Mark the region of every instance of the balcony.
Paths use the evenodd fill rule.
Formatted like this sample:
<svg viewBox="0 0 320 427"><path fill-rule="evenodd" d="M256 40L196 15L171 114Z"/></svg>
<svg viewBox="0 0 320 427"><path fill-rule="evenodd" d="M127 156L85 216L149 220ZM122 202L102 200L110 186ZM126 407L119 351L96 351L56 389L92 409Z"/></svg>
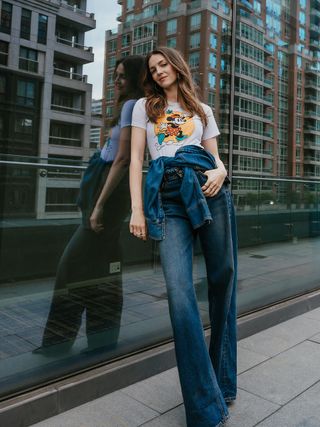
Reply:
<svg viewBox="0 0 320 427"><path fill-rule="evenodd" d="M94 57L92 47L87 47L76 42L75 43L75 38L66 39L56 36L56 40L55 51L61 55L72 58L77 62L82 64L94 62Z"/></svg>
<svg viewBox="0 0 320 427"><path fill-rule="evenodd" d="M60 0L60 8L58 14L58 16L69 21L70 21L78 27L82 29L82 31L88 31L94 29L96 26L96 22L94 18L94 14L81 9L76 5L72 5L68 4L68 2L64 0Z"/></svg>
<svg viewBox="0 0 320 427"><path fill-rule="evenodd" d="M64 137L50 136L49 139L49 144L62 146L73 147L80 147L81 145L81 139L75 138L68 138Z"/></svg>
<svg viewBox="0 0 320 427"><path fill-rule="evenodd" d="M305 156L304 159L304 163L307 164L320 165L320 159L319 157L311 156Z"/></svg>
<svg viewBox="0 0 320 427"><path fill-rule="evenodd" d="M54 68L54 74L65 78L68 79L80 81L86 83L87 81L87 75L76 73L71 69L67 70L66 69L62 69L55 67Z"/></svg>

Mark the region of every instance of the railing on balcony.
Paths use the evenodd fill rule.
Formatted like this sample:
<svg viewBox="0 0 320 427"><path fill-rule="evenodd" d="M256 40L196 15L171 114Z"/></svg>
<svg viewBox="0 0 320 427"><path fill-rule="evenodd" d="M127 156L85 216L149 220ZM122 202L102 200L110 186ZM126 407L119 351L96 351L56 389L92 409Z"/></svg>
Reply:
<svg viewBox="0 0 320 427"><path fill-rule="evenodd" d="M75 40L75 38L67 39L62 38L58 36L56 36L56 39L57 43L68 45L68 46L83 50L87 52L93 53L92 52L92 47L88 47L78 43Z"/></svg>
<svg viewBox="0 0 320 427"><path fill-rule="evenodd" d="M60 0L60 6L64 8L79 14L89 18L94 19L95 16L94 13L90 13L85 10L80 9L76 4L72 5L68 4L68 2L64 0Z"/></svg>
<svg viewBox="0 0 320 427"><path fill-rule="evenodd" d="M56 145L66 146L75 147L81 147L81 139L77 138L71 138L54 136L50 136L49 139L49 144Z"/></svg>
<svg viewBox="0 0 320 427"><path fill-rule="evenodd" d="M62 69L55 67L54 68L54 74L59 76L64 77L69 79L81 81L85 83L87 82L87 75L84 75L79 73L75 73L72 69L66 70L67 69Z"/></svg>
<svg viewBox="0 0 320 427"><path fill-rule="evenodd" d="M84 115L85 114L85 110L81 108L73 106L68 106L53 104L51 104L51 109L53 110L60 111L68 113L80 115Z"/></svg>

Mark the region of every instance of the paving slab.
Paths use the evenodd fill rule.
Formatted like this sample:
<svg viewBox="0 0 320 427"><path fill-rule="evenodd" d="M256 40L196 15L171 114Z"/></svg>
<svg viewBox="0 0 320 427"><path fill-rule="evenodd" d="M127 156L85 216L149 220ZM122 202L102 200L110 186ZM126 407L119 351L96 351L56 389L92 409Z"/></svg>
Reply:
<svg viewBox="0 0 320 427"><path fill-rule="evenodd" d="M293 400L285 406L265 420L256 425L259 427L273 427L277 426L286 427L320 427L320 407L319 403L320 387L320 383L317 383L301 395Z"/></svg>
<svg viewBox="0 0 320 427"><path fill-rule="evenodd" d="M136 427L160 415L157 412L145 406L139 402L120 391L110 394L56 416L36 424L33 427Z"/></svg>
<svg viewBox="0 0 320 427"><path fill-rule="evenodd" d="M177 369L173 368L160 374L156 375L131 386L122 389L122 392L137 400L147 406L161 413L166 412L179 405L183 402Z"/></svg>
<svg viewBox="0 0 320 427"><path fill-rule="evenodd" d="M320 334L317 334L309 338L309 341L319 343L320 345Z"/></svg>
<svg viewBox="0 0 320 427"><path fill-rule="evenodd" d="M282 353L239 375L238 380L238 387L274 403L282 405L286 403L301 393L320 380L320 345L311 341L306 341Z"/></svg>
<svg viewBox="0 0 320 427"><path fill-rule="evenodd" d="M255 352L242 347L238 346L237 365L238 363L237 369L238 367L238 374L240 374L249 369L267 360L270 357Z"/></svg>
<svg viewBox="0 0 320 427"><path fill-rule="evenodd" d="M319 308L312 310L305 313L301 316L299 317L304 317L312 319L319 320L320 322L320 308Z"/></svg>
<svg viewBox="0 0 320 427"><path fill-rule="evenodd" d="M303 316L299 316L277 325L252 336L244 339L239 342L239 347L243 348L268 356L273 356L282 352L315 335L320 332L320 321Z"/></svg>
<svg viewBox="0 0 320 427"><path fill-rule="evenodd" d="M148 422L142 425L141 427L186 427L186 421L184 407L185 406L181 405L176 408Z"/></svg>
<svg viewBox="0 0 320 427"><path fill-rule="evenodd" d="M226 427L251 427L255 426L258 422L264 419L276 411L280 408L280 406L247 392L243 390L239 390L236 402L229 407L230 417L228 420Z"/></svg>

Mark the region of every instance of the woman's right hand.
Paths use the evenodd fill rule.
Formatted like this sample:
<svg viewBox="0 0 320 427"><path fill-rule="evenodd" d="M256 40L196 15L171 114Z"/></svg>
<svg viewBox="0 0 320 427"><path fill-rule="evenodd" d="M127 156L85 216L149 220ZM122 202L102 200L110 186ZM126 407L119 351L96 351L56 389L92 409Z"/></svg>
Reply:
<svg viewBox="0 0 320 427"><path fill-rule="evenodd" d="M129 228L130 226L130 231L134 236L143 240L146 241L147 235L147 230L145 217L143 211L143 210L138 209L140 210L132 210L131 218Z"/></svg>

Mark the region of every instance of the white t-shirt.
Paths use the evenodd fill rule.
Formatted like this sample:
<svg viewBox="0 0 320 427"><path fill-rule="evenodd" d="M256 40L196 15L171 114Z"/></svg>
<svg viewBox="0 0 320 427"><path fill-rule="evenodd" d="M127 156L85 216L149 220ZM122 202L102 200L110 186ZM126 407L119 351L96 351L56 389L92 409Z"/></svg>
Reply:
<svg viewBox="0 0 320 427"><path fill-rule="evenodd" d="M173 157L178 149L183 146L190 145L194 145L201 146L202 141L215 137L220 134L214 117L211 108L205 104L201 104L208 119L208 124L204 128L199 115L192 116L181 107L179 103L173 103L169 102L164 115L157 119L157 123L152 123L147 116L145 108L146 98L141 98L135 104L132 115L132 126L145 129L147 134L147 142L151 157L154 159L163 156Z"/></svg>
<svg viewBox="0 0 320 427"><path fill-rule="evenodd" d="M119 147L119 141L120 137L121 129L128 126L131 126L132 114L133 109L135 104L137 100L136 99L132 99L126 101L123 105L121 111L120 117L118 122L111 130L111 135L107 139L103 148L101 152L101 158L108 162L113 162L117 154Z"/></svg>

